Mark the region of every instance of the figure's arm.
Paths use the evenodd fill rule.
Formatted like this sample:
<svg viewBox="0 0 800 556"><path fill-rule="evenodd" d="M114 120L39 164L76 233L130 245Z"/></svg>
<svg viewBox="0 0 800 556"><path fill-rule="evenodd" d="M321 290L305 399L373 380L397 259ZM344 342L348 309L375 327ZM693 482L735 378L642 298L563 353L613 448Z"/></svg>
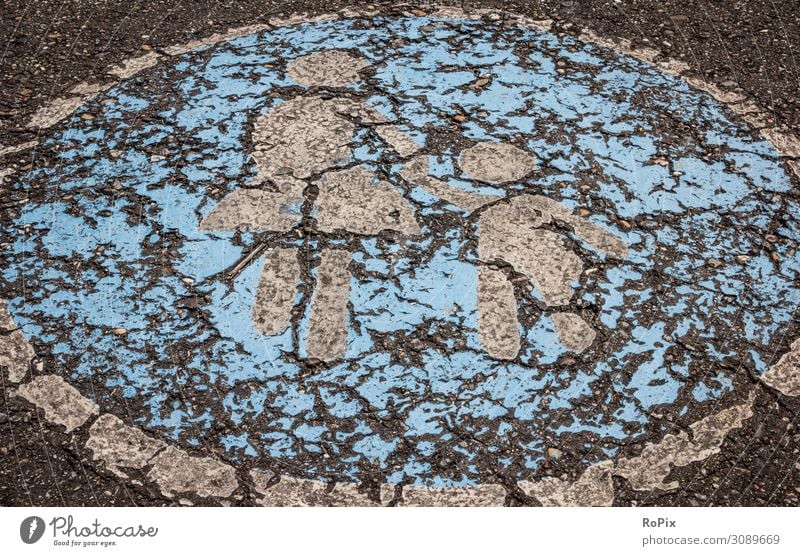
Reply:
<svg viewBox="0 0 800 556"><path fill-rule="evenodd" d="M627 245L625 241L614 234L596 225L590 221L582 217L571 214L567 221L573 228L576 234L594 249L608 256L620 259L624 259L627 255Z"/></svg>
<svg viewBox="0 0 800 556"><path fill-rule="evenodd" d="M627 244L623 239L593 223L586 218L572 213L570 209L560 203L537 195L537 200L540 205L536 208L550 215L546 218L554 218L564 221L572 227L576 235L596 250L607 256L623 259L627 256Z"/></svg>
<svg viewBox="0 0 800 556"><path fill-rule="evenodd" d="M404 179L424 189L431 194L459 207L472 212L487 204L497 201L501 197L490 195L483 195L455 188L429 175L427 156L423 154L416 157L410 161L401 169L400 174Z"/></svg>

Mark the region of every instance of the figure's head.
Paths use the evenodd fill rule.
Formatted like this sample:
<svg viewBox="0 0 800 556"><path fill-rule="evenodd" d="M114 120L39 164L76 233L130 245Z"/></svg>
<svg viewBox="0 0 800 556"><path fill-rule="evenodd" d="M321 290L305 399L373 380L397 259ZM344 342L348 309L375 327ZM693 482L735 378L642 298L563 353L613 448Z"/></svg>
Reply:
<svg viewBox="0 0 800 556"><path fill-rule="evenodd" d="M525 150L507 142L483 141L475 144L461 151L453 164L453 179L440 179L432 174L429 154L420 154L407 162L399 173L405 180L448 203L471 213L506 196L508 192L508 185L522 181L538 168L534 156ZM457 176L455 170L456 165L460 171Z"/></svg>
<svg viewBox="0 0 800 556"><path fill-rule="evenodd" d="M309 87L343 87L360 81L359 71L371 64L365 59L343 50L324 50L296 58L287 65L287 72L290 78L296 82Z"/></svg>

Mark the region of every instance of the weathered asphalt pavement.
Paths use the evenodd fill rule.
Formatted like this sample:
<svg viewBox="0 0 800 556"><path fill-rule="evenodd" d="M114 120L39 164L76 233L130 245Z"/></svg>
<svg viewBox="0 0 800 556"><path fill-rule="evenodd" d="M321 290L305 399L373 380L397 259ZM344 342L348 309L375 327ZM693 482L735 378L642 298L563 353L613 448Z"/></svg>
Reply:
<svg viewBox="0 0 800 556"><path fill-rule="evenodd" d="M446 13L421 5L349 12L318 22L311 16L360 5L349 3L251 3L98 7L87 2L52 6L47 3L4 7L0 142L3 183L0 365L4 366L0 412L0 502L6 505L319 504L436 504L797 505L800 482L796 352L800 223L796 144L798 69L790 49L800 44L796 4L646 2L470 3Z"/></svg>

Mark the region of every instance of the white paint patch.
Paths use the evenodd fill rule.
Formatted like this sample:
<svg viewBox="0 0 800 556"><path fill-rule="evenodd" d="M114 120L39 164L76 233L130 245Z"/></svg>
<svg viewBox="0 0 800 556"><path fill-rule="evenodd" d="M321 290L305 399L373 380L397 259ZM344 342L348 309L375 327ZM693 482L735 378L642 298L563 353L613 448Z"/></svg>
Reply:
<svg viewBox="0 0 800 556"><path fill-rule="evenodd" d="M279 27L307 23L313 23L337 19L340 15L336 13L331 13L312 16L305 13L291 15L271 18L269 20L269 24L275 27Z"/></svg>
<svg viewBox="0 0 800 556"><path fill-rule="evenodd" d="M109 471L122 478L129 477L122 469L141 469L150 464L155 454L167 446L164 442L150 438L136 428L125 425L119 418L109 414L102 414L92 425L89 430L89 438L85 446L92 451L94 460L102 462Z"/></svg>
<svg viewBox="0 0 800 556"><path fill-rule="evenodd" d="M800 178L800 161L796 160L791 160L787 162L787 164L797 177Z"/></svg>
<svg viewBox="0 0 800 556"><path fill-rule="evenodd" d="M367 495L358 491L357 485L350 483L327 484L319 481L298 479L283 476L276 484L268 486L274 475L269 473L253 470L250 474L256 491L263 496L257 501L261 506L280 507L290 506L295 507L316 506L349 507L378 506L379 504L369 499Z"/></svg>
<svg viewBox="0 0 800 556"><path fill-rule="evenodd" d="M3 184L6 178L14 174L15 170L12 168L0 168L0 184Z"/></svg>
<svg viewBox="0 0 800 556"><path fill-rule="evenodd" d="M172 56L178 56L184 54L231 39L260 32L271 28L270 24L256 24L233 29L222 33L216 33L205 38L191 41L182 45L168 47L164 49L165 53Z"/></svg>
<svg viewBox="0 0 800 556"><path fill-rule="evenodd" d="M344 104L340 101L324 100L318 97L297 97L278 105L256 120L253 132L254 151L252 156L258 168L261 179L272 180L288 175L303 179L331 168L345 164L350 160L350 142L355 132L355 124L340 116L336 111Z"/></svg>
<svg viewBox="0 0 800 556"><path fill-rule="evenodd" d="M17 394L44 411L46 420L65 427L65 432L69 433L81 426L93 415L98 414L98 409L95 404L82 396L78 390L64 381L59 375L43 375L34 378L29 382L18 387Z"/></svg>
<svg viewBox="0 0 800 556"><path fill-rule="evenodd" d="M0 300L0 367L6 370L8 380L14 383L20 382L28 373L35 353L30 343L14 321L7 308L5 301Z"/></svg>
<svg viewBox="0 0 800 556"><path fill-rule="evenodd" d="M484 484L473 487L451 488L404 487L402 505L407 506L440 507L458 507L481 506L494 507L503 506L505 502L506 492L502 485L490 484Z"/></svg>
<svg viewBox="0 0 800 556"><path fill-rule="evenodd" d="M580 257L568 250L563 240L557 233L537 227L544 221L541 215L536 209L536 197L525 195L514 198L508 203L494 205L481 214L478 231L479 237L479 257L483 262L502 261L511 264L516 271L526 275L535 284L548 306L567 305L574 294L572 285L581 276L582 264Z"/></svg>
<svg viewBox="0 0 800 556"><path fill-rule="evenodd" d="M478 230L478 256L483 262L502 261L511 265L514 270L527 276L537 288L548 307L561 306L569 303L574 293L573 285L580 277L583 267L582 259L569 249L560 234L539 227L556 219L562 220L569 224L580 238L602 252L619 256L628 253L624 241L583 218L572 214L570 210L556 202L541 196L523 195L512 198L508 202L495 204L481 213ZM594 339L594 334L572 317L557 317L559 327L567 346L576 351L583 351Z"/></svg>
<svg viewBox="0 0 800 556"><path fill-rule="evenodd" d="M478 180L490 182L506 182L517 181L529 174L536 168L536 162L532 155L509 143L493 142L480 142L468 148L461 153L458 164L462 171L470 177Z"/></svg>
<svg viewBox="0 0 800 556"><path fill-rule="evenodd" d="M288 231L300 221L300 216L291 211L291 207L302 200L302 189L298 187L288 192L276 192L257 189L238 189L224 197L219 203L205 218L201 223L200 229L210 231Z"/></svg>
<svg viewBox="0 0 800 556"><path fill-rule="evenodd" d="M122 79L127 79L140 72L155 66L160 60L161 56L154 52L148 52L147 54L124 61L121 65L110 68L108 73Z"/></svg>
<svg viewBox="0 0 800 556"><path fill-rule="evenodd" d="M761 380L768 385L776 389L785 395L795 397L800 395L800 339L796 339L792 344L789 352L783 355L778 362L762 375Z"/></svg>
<svg viewBox="0 0 800 556"><path fill-rule="evenodd" d="M677 481L663 482L674 467L681 467L697 461L701 461L718 452L728 432L742 426L743 422L752 416L753 393L747 402L721 411L705 418L691 425L692 437L683 431L677 434L668 434L658 443L647 445L638 457L618 460L613 474L625 477L635 490L672 490L681 487Z"/></svg>
<svg viewBox="0 0 800 556"><path fill-rule="evenodd" d="M8 379L13 383L19 382L26 376L29 371L30 365L35 355L34 350L20 329L16 329L8 333L4 333L0 334L0 367L6 369Z"/></svg>
<svg viewBox="0 0 800 556"><path fill-rule="evenodd" d="M385 142L400 156L404 158L412 155L418 152L421 148L410 136L394 125L384 125L380 126L376 126L375 130L379 137Z"/></svg>
<svg viewBox="0 0 800 556"><path fill-rule="evenodd" d="M234 468L211 457L197 457L191 456L173 446L169 446L153 458L151 462L153 466L148 474L148 478L158 484L162 493L166 496L172 497L177 493L193 493L201 497L226 497L231 495L238 485Z"/></svg>
<svg viewBox="0 0 800 556"><path fill-rule="evenodd" d="M555 220L559 220L570 226L578 237L594 249L606 255L622 259L627 256L627 243L621 238L595 224L586 218L573 214L571 210L557 201L541 196L526 196L524 203L528 206L524 209L529 215L531 209L541 215L537 220L543 223L550 223Z"/></svg>
<svg viewBox="0 0 800 556"><path fill-rule="evenodd" d="M356 119L362 125L371 125L386 124L387 120L385 116L367 104L343 97L332 99L334 104L336 113L340 115Z"/></svg>
<svg viewBox="0 0 800 556"><path fill-rule="evenodd" d="M557 478L545 478L538 482L519 482L519 487L530 496L536 499L544 506L612 506L614 498L614 491L612 477L613 465L609 462L603 462L589 467L577 481L564 480Z"/></svg>
<svg viewBox="0 0 800 556"><path fill-rule="evenodd" d="M84 98L89 98L112 87L115 83L99 83L81 82L70 90L70 93L84 96Z"/></svg>
<svg viewBox="0 0 800 556"><path fill-rule="evenodd" d="M31 128L39 128L43 129L51 127L74 112L86 99L82 96L75 96L58 99L44 106L34 113L26 127Z"/></svg>
<svg viewBox="0 0 800 556"><path fill-rule="evenodd" d="M19 144L6 147L0 148L0 157L2 157L20 152L31 149L39 144L38 140L32 140Z"/></svg>

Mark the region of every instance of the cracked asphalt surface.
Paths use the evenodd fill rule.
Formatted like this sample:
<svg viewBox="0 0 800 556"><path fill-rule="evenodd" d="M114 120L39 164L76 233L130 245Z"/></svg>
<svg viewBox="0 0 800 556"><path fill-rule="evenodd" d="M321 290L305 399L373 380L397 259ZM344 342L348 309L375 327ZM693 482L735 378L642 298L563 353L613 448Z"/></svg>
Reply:
<svg viewBox="0 0 800 556"><path fill-rule="evenodd" d="M391 121L400 122L436 164L421 181L438 180L434 195L452 202L443 192L447 186L494 200L510 191L531 196L542 191L573 203L567 206L627 241L635 256L612 263L570 234L579 230L562 218L544 224L540 231L561 236L564 247L579 253L582 267L596 269L581 279L580 294L557 310L580 316L601 330L588 355L548 354L540 332L531 332L553 311L546 299L530 298L529 285L533 275L521 271L523 255L514 250L508 255L488 258L479 255L474 236L480 212L472 216L447 208L414 189L414 180L397 181L397 165L409 162L409 156L383 138L374 123L343 113L358 131L353 148L357 164L366 164L402 192L424 232L422 240L407 231L397 236L397 226L379 230L375 242L341 232L323 239L316 228L312 206L325 182L316 182L328 170L316 168L302 185L297 235L282 240L287 247L299 249L301 303L295 305L287 366L297 369L301 390L287 393L292 382L276 381L283 390L270 391L258 377L242 375L222 405L212 373L200 376L193 382L205 387L180 396L212 417L188 428L175 426L170 396L154 405L140 392L127 396L124 388L163 388L163 381L148 386L146 377L127 376L124 369L107 381L108 394L97 394L93 377L99 368L123 368L142 354L156 362L165 354L170 363L192 368L193 349L212 360L221 357L229 374L237 363L231 357L237 354L252 358L259 349L245 345L230 350L222 346L232 333L219 333L231 315L247 313L230 289L241 273L249 281L241 291L252 291L257 281L260 244L275 247L276 230L242 230L234 226L213 257L206 250L199 257L225 263L205 273L205 278L229 274L223 288L198 275L183 274L179 253L190 235L181 226L165 226L159 207L144 189L134 192L128 182L129 169L117 176L101 174L107 186L88 193L69 185L70 180L87 179L85 167L71 175L60 168L76 157L113 160L127 156L91 135L114 121L135 122L135 132L125 129L126 147L136 146L152 166L180 152L180 161L169 160L164 166L195 167L194 175L181 178L185 192L196 192L196 182L211 179L210 197L215 203L239 187L245 192L258 189L251 180L258 170L233 170L224 179L199 175L222 165L209 163L220 151L213 143L225 140L231 124L222 125L220 136L199 140L154 126L147 116L176 108L169 89L158 89L192 76L199 68L237 67L252 54L245 42L188 55L167 81L154 71L135 77L121 90L105 93L83 110L61 137L61 146L36 150L36 161L18 160L23 171L28 164L39 170L22 189L4 183L4 198L9 200L3 218L4 234L22 231L33 247L8 256L18 275L7 273L3 284L3 299L22 298L24 303L10 304L14 317L26 319L46 340L31 339L46 368L68 369L81 392L89 393L105 412L128 416L190 448L200 447L243 468L266 468L276 473L335 481L357 480L367 490L386 481L414 485L416 480L436 487L494 480L504 484L544 477L572 477L602 457L628 457L638 453L639 445L685 430L720 402L724 408L745 401L750 387L755 384L754 417L729 432L718 454L671 471L682 488L669 492L634 490L624 476L614 476L615 505L796 505L800 483L798 465L797 400L765 386L756 377L789 348L789 341L797 337L792 303L796 284L796 179L787 176L784 184L764 179L764 174L781 179L775 156L762 148L756 137L734 121L710 113L704 98L693 99L691 94L675 99L675 85L647 82L650 93L643 95L636 79L633 86L604 92L600 77L610 64L632 74L646 71L634 61L603 55L599 63L559 43L531 47L531 37L521 38L487 22L471 27L429 24L419 50L386 57L382 35L372 46L381 46L380 70L367 69L365 86L354 91L322 86L323 102L334 103L338 95L372 101L373 106L384 106ZM449 325L441 326L441 309L424 300L425 283L409 288L403 266L433 268L433 283L469 275L465 270L431 263L439 254L446 261L464 261L497 272L513 289L511 298L521 300L517 318L524 332L516 369L493 361L485 371L462 378L472 400L487 400L486 385L508 373L509 381L526 369L540 372L544 378L560 374L570 379L548 386L556 391L569 385L586 361L612 357L617 373L626 379L615 388L615 378L603 379L588 398L578 395L571 403L558 395L537 403L536 415L521 421L499 419L488 409L462 403L461 396L440 399L442 411L457 411L457 418L443 420L449 429L415 430L420 424L407 413L418 399L408 381L379 394L363 390L381 369L455 368L454 355L470 353L472 366L483 359L489 336L464 331L476 330L464 295L475 284L454 282ZM718 25L738 29L728 36L753 36L764 53L759 63L751 61L752 51L741 51L741 58L700 56L708 51L706 31L692 32L691 22L707 18L718 5L683 6L672 13L662 2L657 10L640 4L613 3L613 9L601 10L602 5L562 2L555 6L540 4L535 15L556 19L555 30L571 35L584 25L601 34L629 38L682 59L720 87L740 87L776 122L791 124L797 120L791 92L798 79L789 53L796 27L779 14L756 31L762 16L731 10L715 18ZM580 134L563 127L563 110L576 108L574 103L550 106L528 102L515 111L509 106L487 109L484 114L465 108L479 89L513 85L513 70L482 60L479 45L505 42L517 45L513 51L520 60L545 52L535 64L521 62L515 71L546 71L541 68L551 61L553 75L575 74L594 83L593 97L629 104L613 130L602 119L587 127L608 145L610 138L620 137L622 149L645 129L661 137L659 148L636 145L647 155L648 166L667 175L677 173L675 186L698 170L681 158L689 158L699 144L705 161L738 182L727 189L734 203L716 215L700 196L686 196L679 189L648 191L632 201L634 192L624 177L614 175L595 145L583 152L585 169L577 170L581 163L568 159L568 173L579 177L582 184L608 183L621 189L564 187L559 161L579 152L548 153L546 146L580 144ZM0 473L9 478L2 486L2 503L46 505L162 504L176 503L142 478L122 481L99 469L84 447L86 432L65 436L28 405L10 393L6 383L0 425L7 429L9 441L1 448ZM107 67L138 51L154 51L242 23L255 23L235 12L269 15L277 9L261 3L259 7L216 7L218 11L203 14L193 10L196 23L179 25L181 9L167 7L148 24L154 31L127 36L119 27L113 34L119 45L92 52L93 67L74 54L80 45L73 44L72 55L53 54L75 25L59 22L63 31L45 27L45 40L53 43L41 55L41 67L31 64L35 71L3 70L15 79L4 81L3 94L13 96L4 109L3 144L16 144L34 136L21 126L40 103L91 77L98 67ZM162 277L182 273L188 280L174 283L171 295L154 294L155 306L172 307L177 318L169 324L188 336L171 338L170 346L153 345L151 338L136 339L132 330L106 325L105 336L95 336L86 322L73 321L69 327L53 320L60 312L30 303L30 291L46 290L54 284L61 290L79 293L87 283L87 272L108 276L108 262L112 272L139 286L133 296L162 285ZM303 323L313 302L320 250L344 248L354 254L348 270L361 283L374 284L358 298L352 291L346 317L366 343L362 351L345 354L350 365L338 365L339 353L330 360L302 352ZM486 138L514 143L536 155L540 171L525 183L500 187L485 177L472 184L457 154ZM405 56L424 67L424 52L462 49L464 33L472 37L477 59L466 62L469 72L436 59L431 67L452 76L443 78L447 99L439 106L430 95L414 98L419 78L403 72ZM25 221L17 208L30 202L82 219L89 209L98 237L58 254L53 245L70 245L70 233L59 235L35 220ZM107 238L123 229L151 225L157 239L142 245L143 255L163 262L154 274L139 275L118 245L109 247ZM407 324L410 334L375 324L380 307L359 306L353 299L363 299L366 303L395 286L409 291L397 292L393 306L410 301L425 307L434 314L412 314L413 310L394 317ZM649 363L668 363L672 371L645 385L662 390L670 380L675 380L677 402L650 406L643 394L645 382L636 382L635 374ZM562 437L554 431L569 424L572 413L611 427L611 416L629 408L622 439L585 430ZM306 413L305 436L297 434L298 423L289 424L289 431L307 442L299 448L296 444L274 451L287 430L274 425L297 414L296 401L311 389L313 411ZM273 73L283 71L285 60L258 60L266 69L249 81L273 80L271 96L283 99L309 94L290 84L275 85ZM344 454L314 450L311 428L326 428L352 434L338 444ZM508 122L532 107L549 112L554 125L546 132L529 130ZM674 201L686 214L649 219L636 211L657 196L660 209ZM667 321L666 339L660 335L649 350L623 351L626 340L638 345L652 340L635 333ZM201 85L192 84L189 98L201 98L228 76L206 74ZM694 326L679 332L678 316L686 318L692 311L680 308L683 299L691 299L698 312ZM262 446L229 438L231 430L270 435ZM612 290L623 294L625 310L621 325L609 301ZM80 33L103 45L111 31L88 26ZM510 487L505 502L510 504L538 503L523 493ZM250 137L238 152L257 150L252 123L239 123ZM659 238L663 251L653 265L648 237ZM207 315L207 303L228 305L231 314ZM138 91L143 89L157 101L151 106L136 106ZM510 428L509 443L486 446L500 434L499 427ZM93 344L97 357L87 363L76 348ZM3 68L27 58L13 54L14 40L9 45ZM232 503L255 503L252 492L233 494ZM710 282L698 291L683 291L691 287L698 273ZM42 276L55 260L64 265L59 276ZM712 304L704 307L700 297L709 292L723 292ZM593 416L599 404L591 404L601 391L613 394ZM698 106L683 122L674 107ZM539 459L517 455L520 443L541 456ZM162 326L165 316L145 312L153 318L145 326ZM262 418L258 409L265 399L275 413ZM104 346L104 337L122 337L131 344L122 348L118 340ZM352 415L340 412L353 401L363 407ZM358 367L368 357L384 354L367 365L368 377ZM297 38L281 45L282 56L297 45ZM763 285L757 281L772 274L785 277ZM665 318L660 312L672 302L677 312ZM19 26L35 24L35 15L22 16ZM671 248L663 236L676 235L682 239ZM86 249L96 256L82 264L80 251ZM62 86L51 78L57 73L69 76ZM282 193L278 174L266 178ZM375 414L363 422L344 422L360 415ZM360 26L354 34L369 43L368 34ZM385 448L391 439L406 437L397 447ZM42 96L43 82L53 83L51 93ZM495 6L531 13L510 3ZM545 429L532 428L531 419L546 423ZM619 284L610 279L614 271L624 274ZM445 364L431 359L433 353L445 355ZM763 71L757 74L743 70L757 64ZM141 111L143 118L125 116L126 111ZM83 327L87 335L75 340L75 330ZM657 302L649 302L644 292L655 292ZM61 189L56 208L51 191ZM265 363L275 364L275 355L265 354ZM736 161L750 155L744 170ZM111 282L108 287L123 290L124 284ZM199 314L200 329L189 322ZM698 354L697 345L714 345ZM4 237L4 246L12 245L14 237ZM395 218L400 205L388 207ZM29 53L35 40L25 39ZM651 89L662 87L662 99ZM392 271L380 267L392 260ZM79 21L80 9L69 15ZM263 104L245 104L252 111ZM307 3L295 8L315 10ZM663 348L662 359L651 356ZM169 366L162 368L166 376L173 372ZM195 28L195 35L187 36L185 30ZM394 79L379 79L381 71ZM587 109L582 118L598 113ZM724 142L712 135L727 134ZM726 306L734 316L725 319Z"/></svg>

